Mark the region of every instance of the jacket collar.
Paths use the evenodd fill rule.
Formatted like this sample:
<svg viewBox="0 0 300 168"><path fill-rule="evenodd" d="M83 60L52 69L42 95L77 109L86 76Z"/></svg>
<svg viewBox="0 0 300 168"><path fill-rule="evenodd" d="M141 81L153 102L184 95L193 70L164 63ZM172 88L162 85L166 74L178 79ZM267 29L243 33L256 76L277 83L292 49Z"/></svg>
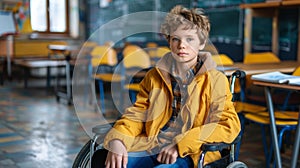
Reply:
<svg viewBox="0 0 300 168"><path fill-rule="evenodd" d="M174 57L173 59L172 55L170 51L169 53L165 54L158 62L155 67L163 79L166 84L170 84L171 82L169 74L171 73L171 66L174 60ZM216 64L211 57L211 53L207 52L199 52L199 56L203 63L202 67L201 67L195 76L195 77L205 73L210 70L215 69L216 69L217 65Z"/></svg>

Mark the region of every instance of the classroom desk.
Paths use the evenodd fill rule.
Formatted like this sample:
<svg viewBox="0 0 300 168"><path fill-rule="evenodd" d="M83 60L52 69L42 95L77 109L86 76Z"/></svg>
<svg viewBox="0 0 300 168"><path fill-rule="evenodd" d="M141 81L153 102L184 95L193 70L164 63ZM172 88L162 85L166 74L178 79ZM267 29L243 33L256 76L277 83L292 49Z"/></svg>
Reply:
<svg viewBox="0 0 300 168"><path fill-rule="evenodd" d="M79 48L78 46L60 45L48 45L49 53L49 58L50 58L54 57L56 59L55 57L58 55L58 56L62 56L65 61L66 75L66 89L65 91L61 90L59 90L58 82L57 81L56 88L56 98L58 102L60 98L63 98L67 100L68 104L71 104L72 100L71 85L71 62L72 58L71 57L73 52L78 52Z"/></svg>
<svg viewBox="0 0 300 168"><path fill-rule="evenodd" d="M28 86L28 80L30 72L30 69L35 68L47 68L47 76L46 85L49 90L50 86L50 79L51 77L50 72L50 68L55 67L61 67L66 66L66 61L62 60L29 60L31 61L25 60L16 60L14 64L20 66L24 68L24 88L27 88Z"/></svg>
<svg viewBox="0 0 300 168"><path fill-rule="evenodd" d="M300 62L294 61L282 61L278 63L270 63L252 64L246 64L239 62L233 64L235 65L229 66L223 66L224 71L226 75L231 75L236 69L242 70L248 75L270 72L275 71L279 71L285 73L290 73L294 71L299 65L300 67ZM223 68L218 68L221 69Z"/></svg>
<svg viewBox="0 0 300 168"><path fill-rule="evenodd" d="M269 72L275 71L279 71L285 73L292 73L299 65L300 67L300 62L294 61L282 61L278 63L249 64L237 63L236 64L235 62L233 66L227 66L229 67L224 66L224 71L226 75L230 75L237 69L243 70L246 74L246 75L250 75ZM258 85L265 86L265 95L268 103L268 107L270 115L271 129L271 133L273 142L274 152L276 160L276 163L278 166L280 168L282 167L281 163L280 152L278 145L277 132L275 122L274 112L272 99L271 98L270 88L272 87L276 87L295 90L300 90L300 86L295 86L280 84L275 84L263 82L264 83L255 81L254 84ZM298 123L296 139L295 143L292 161L292 168L296 167L298 153L299 151L299 141L300 137L299 132L299 125ZM298 122L299 124L299 119Z"/></svg>
<svg viewBox="0 0 300 168"><path fill-rule="evenodd" d="M276 159L276 163L279 168L282 167L280 153L280 149L279 149L276 126L275 121L273 104L271 96L271 91L270 93L271 88L279 88L300 91L300 86L284 84L271 83L269 82L253 81L253 85L263 86L265 90L265 94L269 111L270 121L271 133L274 151L274 154ZM297 126L295 139L293 152L291 164L291 168L296 168L297 164L297 160L299 152L300 134L300 116L299 114L298 121L298 126Z"/></svg>

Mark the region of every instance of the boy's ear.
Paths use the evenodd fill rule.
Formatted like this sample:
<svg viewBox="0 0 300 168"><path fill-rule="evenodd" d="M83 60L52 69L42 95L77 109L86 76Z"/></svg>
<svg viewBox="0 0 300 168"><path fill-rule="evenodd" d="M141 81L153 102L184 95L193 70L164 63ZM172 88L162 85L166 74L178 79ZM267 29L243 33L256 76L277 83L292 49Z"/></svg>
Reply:
<svg viewBox="0 0 300 168"><path fill-rule="evenodd" d="M199 50L203 50L205 46L206 42L206 39L204 42L200 44L199 49Z"/></svg>

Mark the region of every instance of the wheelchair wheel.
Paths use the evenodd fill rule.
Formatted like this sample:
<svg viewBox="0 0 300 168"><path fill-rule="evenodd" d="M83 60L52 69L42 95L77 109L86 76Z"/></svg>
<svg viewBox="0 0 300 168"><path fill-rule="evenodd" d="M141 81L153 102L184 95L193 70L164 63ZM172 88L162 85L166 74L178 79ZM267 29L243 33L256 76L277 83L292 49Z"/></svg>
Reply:
<svg viewBox="0 0 300 168"><path fill-rule="evenodd" d="M86 168L90 167L90 151L91 141L88 141L83 147L77 155L74 161L72 168Z"/></svg>
<svg viewBox="0 0 300 168"><path fill-rule="evenodd" d="M225 168L248 168L246 164L242 162L239 161L235 161L231 163Z"/></svg>

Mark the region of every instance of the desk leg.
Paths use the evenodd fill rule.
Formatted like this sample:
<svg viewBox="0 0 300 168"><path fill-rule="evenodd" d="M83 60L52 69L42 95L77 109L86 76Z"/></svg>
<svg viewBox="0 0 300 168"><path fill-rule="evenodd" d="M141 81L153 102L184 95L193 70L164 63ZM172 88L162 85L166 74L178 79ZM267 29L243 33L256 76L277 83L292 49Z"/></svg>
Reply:
<svg viewBox="0 0 300 168"><path fill-rule="evenodd" d="M24 88L28 88L28 80L30 73L30 69L28 67L24 67Z"/></svg>
<svg viewBox="0 0 300 168"><path fill-rule="evenodd" d="M277 167L280 168L282 167L281 162L280 151L278 141L276 126L274 112L273 104L270 89L270 87L265 87L265 94L269 111L270 121L270 125L272 140L272 144L274 149L274 153L276 161Z"/></svg>
<svg viewBox="0 0 300 168"><path fill-rule="evenodd" d="M7 38L6 50L7 52L7 73L10 80L12 76L12 70L11 65L12 67L11 62L12 50L11 48L13 44L13 37L12 35L8 35Z"/></svg>
<svg viewBox="0 0 300 168"><path fill-rule="evenodd" d="M71 79L70 74L71 76L70 72L71 74L70 69L70 64L67 60L66 65L66 73L65 71L66 75L66 89L67 91L66 95L67 93L67 98L68 104L71 104L71 97L72 99L71 94Z"/></svg>
<svg viewBox="0 0 300 168"><path fill-rule="evenodd" d="M50 90L51 82L51 71L49 66L46 67L47 72L45 73L47 73L46 76L47 80L46 78L46 85L48 92Z"/></svg>
<svg viewBox="0 0 300 168"><path fill-rule="evenodd" d="M299 114L298 121L298 125L297 127L295 140L293 148L294 148L293 151L292 159L291 168L296 168L297 164L297 162L299 151L300 135L300 116Z"/></svg>

